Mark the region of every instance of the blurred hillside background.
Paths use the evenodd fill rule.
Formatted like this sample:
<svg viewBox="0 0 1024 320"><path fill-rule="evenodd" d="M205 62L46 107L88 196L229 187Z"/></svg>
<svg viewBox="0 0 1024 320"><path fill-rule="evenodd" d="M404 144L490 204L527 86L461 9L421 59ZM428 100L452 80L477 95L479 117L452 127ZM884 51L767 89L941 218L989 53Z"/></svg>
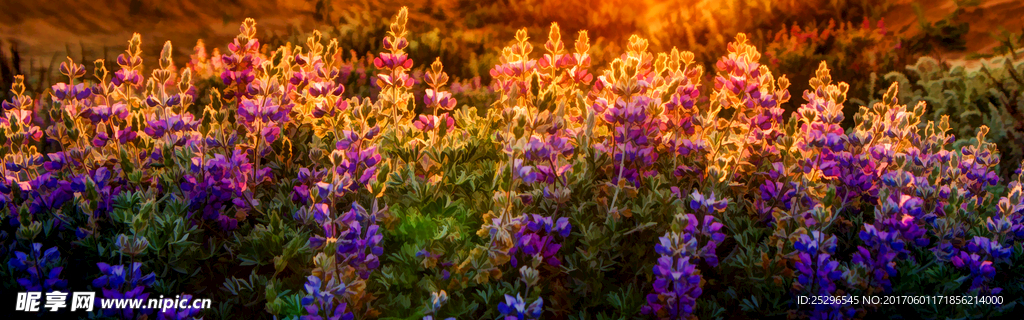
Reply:
<svg viewBox="0 0 1024 320"><path fill-rule="evenodd" d="M891 71L912 62L917 56L928 55L942 60L963 61L980 55L1000 53L1001 47L1015 46L1024 24L1024 2L1009 0L972 1L936 0L666 0L593 0L571 1L545 0L507 1L432 0L422 1L310 0L219 0L39 1L5 0L0 15L0 39L4 56L5 83L11 73L43 73L68 56L87 63L103 57L109 61L122 51L133 32L141 32L147 60L154 59L166 39L175 44L175 61L186 62L197 39L204 39L208 47L227 47L244 17L256 18L263 43L274 45L297 41L316 28L339 40L343 47L361 54L378 52L387 21L400 6L410 6L414 60L427 61L438 55L450 66L463 66L456 75L486 77L501 47L511 41L516 29L528 26L534 39L542 42L550 22L558 22L568 36L586 28L598 48L596 66L622 52L620 47L632 33L651 39L653 51L664 51L674 47L695 52L700 60L709 64L726 51L725 44L739 32L748 33L776 67L788 74L812 74L818 59L832 59L841 72ZM872 28L858 37L842 34L856 32ZM797 38L791 46L782 36Z"/></svg>
<svg viewBox="0 0 1024 320"><path fill-rule="evenodd" d="M264 48L301 43L315 29L323 31L326 38L336 38L353 59L379 53L388 19L402 6L410 7L410 54L419 67L439 56L454 78L487 86L490 82L489 69L496 64L500 49L512 41L517 28L527 27L536 46L545 41L550 23L559 22L565 39L574 39L578 30L588 30L593 44L594 66L601 66L622 53L627 38L634 33L650 39L654 53L675 47L693 52L708 71L726 50L726 43L740 32L747 33L763 54L761 61L793 81L792 93L803 92L819 61L826 60L832 68L834 78L850 82L852 102L845 113L852 115L860 105L869 104L890 81L902 81L914 86L903 99L930 101L936 116L956 113L964 131L985 123L1006 133L1006 142L1024 130L1024 99L1020 99L1020 77L1014 77L1013 67L994 71L984 68L994 60L998 66L1019 64L1016 53L1024 38L1024 0L683 0L481 1L459 0L374 1L358 0L220 0L40 1L2 0L0 8L0 98L6 98L13 75L26 74L30 92L43 94L58 74L56 66L68 56L92 69L94 59L105 59L109 70L117 70L112 60L123 51L133 31L141 34L145 61L153 61L167 39L174 43L175 65L185 66L198 39L204 40L207 47L225 49L245 17L255 18ZM1005 152L1024 157L1024 151L1009 148ZM465 100L486 103L487 97Z"/></svg>

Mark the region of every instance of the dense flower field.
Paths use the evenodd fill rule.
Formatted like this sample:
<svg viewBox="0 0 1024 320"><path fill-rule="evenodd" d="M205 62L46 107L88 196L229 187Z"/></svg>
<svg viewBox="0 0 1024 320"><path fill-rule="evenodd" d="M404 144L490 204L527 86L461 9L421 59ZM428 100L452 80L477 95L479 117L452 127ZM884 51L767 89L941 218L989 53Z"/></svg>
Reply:
<svg viewBox="0 0 1024 320"><path fill-rule="evenodd" d="M523 28L501 53L489 86L450 79L441 61L410 60L406 9L393 18L379 54L348 59L337 41L315 32L302 44L272 48L259 44L256 22L248 18L226 52L208 51L201 41L186 66L175 66L168 41L155 66L142 63L140 37L133 37L112 71L96 60L94 74L70 58L59 67L66 78L39 97L25 90L24 79L18 76L0 117L2 227L0 231L0 275L6 304L20 291L94 291L103 297L183 296L214 299L214 309L104 310L62 316L131 318L470 319L746 318L989 317L1015 315L1024 295L1024 177L1017 163L1003 163L986 125L964 137L946 115L926 120L927 102L908 105L901 101L899 82L892 83L880 100L852 115L843 113L850 85L834 79L823 61L799 98L792 97L787 76L773 74L759 51L740 33L709 71L688 51L649 52L647 40L634 35L609 65L593 66L586 30L565 39L557 24L538 42ZM977 304L925 303L894 305L851 302L869 296L923 296L972 297ZM800 303L811 295L837 298L825 304ZM487 92L496 99L481 99L473 92ZM1008 181L997 172L1017 170Z"/></svg>

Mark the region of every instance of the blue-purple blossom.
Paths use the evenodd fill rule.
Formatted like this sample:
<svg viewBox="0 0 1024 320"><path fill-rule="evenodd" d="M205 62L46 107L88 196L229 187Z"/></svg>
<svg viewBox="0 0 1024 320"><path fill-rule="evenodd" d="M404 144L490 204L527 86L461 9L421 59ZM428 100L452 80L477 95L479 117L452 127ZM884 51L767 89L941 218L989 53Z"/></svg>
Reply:
<svg viewBox="0 0 1024 320"><path fill-rule="evenodd" d="M147 299L150 294L145 292L145 289L154 285L156 278L155 273L151 272L149 274L143 275L141 270L142 262L135 262L129 267L122 265L111 265L101 262L96 264L100 268L101 275L91 282L93 287L101 290L103 298L110 299ZM123 309L103 309L103 314L108 317L119 316L128 319L133 319L137 311L131 308ZM153 309L139 309L138 313L147 315L152 313ZM96 307L99 308L101 299L96 299Z"/></svg>
<svg viewBox="0 0 1024 320"><path fill-rule="evenodd" d="M800 235L798 241L794 243L797 259L795 266L798 275L797 280L793 285L796 291L812 295L836 295L837 291L836 282L842 278L845 272L840 267L839 262L834 260L832 256L835 252L837 243L835 235L828 236L818 231L812 231L811 235L805 234ZM841 303L815 304L809 316L813 319L838 319L854 317L856 310L847 305Z"/></svg>
<svg viewBox="0 0 1024 320"><path fill-rule="evenodd" d="M543 298L538 298L528 305L521 295L518 294L514 297L507 294L504 296L505 301L499 303L498 310L501 315L503 320L517 320L538 319L543 311Z"/></svg>
<svg viewBox="0 0 1024 320"><path fill-rule="evenodd" d="M514 245L509 251L512 266L517 268L520 262L517 256L530 257L536 261L540 261L554 267L559 267L563 261L557 255L562 242L570 233L572 228L568 218L563 217L556 220L537 214L527 214L524 221L525 223L514 236Z"/></svg>
<svg viewBox="0 0 1024 320"><path fill-rule="evenodd" d="M684 319L693 313L697 298L702 294L701 284L702 278L699 271L688 256L681 256L674 258L672 256L664 255L659 258L653 270L656 279L653 284L654 292L647 295L647 303L642 310L644 314L653 316L659 319Z"/></svg>
<svg viewBox="0 0 1024 320"><path fill-rule="evenodd" d="M347 263L355 269L362 279L368 279L371 272L380 266L379 257L384 253L381 244L383 237L376 222L376 214L368 211L360 205L353 203L350 210L336 218L332 218L329 212L324 214L323 219L318 219L324 235L315 235L309 239L310 248L319 250L329 243L336 245L336 252L340 257L337 261ZM322 207L327 208L326 203Z"/></svg>
<svg viewBox="0 0 1024 320"><path fill-rule="evenodd" d="M166 310L162 309L157 315L157 320L189 320L202 318L200 316L201 308L193 307L193 302L198 299L193 299L192 295L188 294L184 294L175 298L185 302L186 307L180 309L177 303L172 307Z"/></svg>
<svg viewBox="0 0 1024 320"><path fill-rule="evenodd" d="M199 214L200 218L214 222L221 228L225 230L232 230L237 227L238 222L231 213L231 209L246 211L251 209L254 194L247 186L251 178L252 165L243 151L235 149L231 155L215 154L211 157L193 157L190 169L181 185L181 189L187 196L190 210ZM264 169L269 172L269 167Z"/></svg>
<svg viewBox="0 0 1024 320"><path fill-rule="evenodd" d="M349 311L347 311L347 304L342 300L347 288L346 284L337 282L335 278L325 283L318 277L314 275L309 275L304 286L307 295L302 298L301 302L307 313L299 318L305 320L350 320L354 319L354 315Z"/></svg>
<svg viewBox="0 0 1024 320"><path fill-rule="evenodd" d="M14 271L27 273L27 276L16 279L18 284L27 291L33 291L50 292L56 290L64 290L67 286L67 280L60 278L64 266L60 266L61 262L60 253L57 247L53 247L43 250L41 243L32 243L30 252L14 251L14 255L8 262L8 266Z"/></svg>

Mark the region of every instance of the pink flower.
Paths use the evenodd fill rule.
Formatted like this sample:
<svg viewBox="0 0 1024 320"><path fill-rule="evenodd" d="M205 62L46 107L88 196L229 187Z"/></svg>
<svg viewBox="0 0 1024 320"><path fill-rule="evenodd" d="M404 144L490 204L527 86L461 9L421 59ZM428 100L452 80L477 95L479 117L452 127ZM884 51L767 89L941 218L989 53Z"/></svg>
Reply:
<svg viewBox="0 0 1024 320"><path fill-rule="evenodd" d="M457 102L455 98L453 98L450 92L440 91L435 91L432 89L426 89L426 93L424 97L424 103L428 106L438 106L446 110L453 110Z"/></svg>
<svg viewBox="0 0 1024 320"><path fill-rule="evenodd" d="M431 131L438 127L439 124L443 123L449 131L453 128L454 124L454 118L449 117L447 114L443 114L439 116L427 115L419 115L418 119L413 122L413 125L418 129L425 132L427 131Z"/></svg>
<svg viewBox="0 0 1024 320"><path fill-rule="evenodd" d="M404 54L381 53L380 56L374 59L374 65L379 69L395 69L399 67L406 69L410 69L413 64L413 59L408 59L408 55L403 53Z"/></svg>

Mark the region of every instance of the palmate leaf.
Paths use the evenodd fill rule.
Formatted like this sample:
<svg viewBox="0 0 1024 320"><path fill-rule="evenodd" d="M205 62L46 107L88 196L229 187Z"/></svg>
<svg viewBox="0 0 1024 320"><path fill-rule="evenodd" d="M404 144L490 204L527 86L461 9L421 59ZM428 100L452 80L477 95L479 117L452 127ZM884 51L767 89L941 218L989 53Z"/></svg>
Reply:
<svg viewBox="0 0 1024 320"><path fill-rule="evenodd" d="M278 296L278 305L269 307L274 311L278 313L276 314L283 317L296 316L300 316L304 314L304 310L301 301L304 295L298 294L284 294L291 291L287 290Z"/></svg>
<svg viewBox="0 0 1024 320"><path fill-rule="evenodd" d="M401 235L413 241L414 243L421 244L435 235L435 231L439 229L436 221L425 215L417 209L409 209L404 212L403 218L395 229Z"/></svg>
<svg viewBox="0 0 1024 320"><path fill-rule="evenodd" d="M702 318L715 319L722 318L727 311L724 307L720 306L716 299L701 299L697 304L696 308L698 313L702 314Z"/></svg>

